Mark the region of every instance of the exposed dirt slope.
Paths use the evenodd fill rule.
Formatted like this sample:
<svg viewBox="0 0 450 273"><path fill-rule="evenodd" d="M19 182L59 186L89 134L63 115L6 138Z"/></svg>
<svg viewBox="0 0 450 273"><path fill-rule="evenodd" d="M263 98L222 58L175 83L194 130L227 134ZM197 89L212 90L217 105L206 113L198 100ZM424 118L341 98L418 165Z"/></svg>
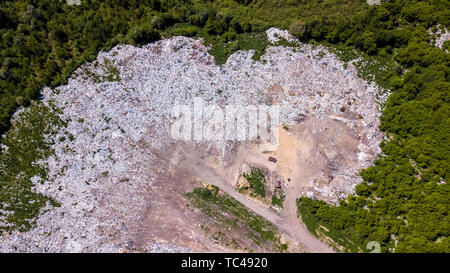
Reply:
<svg viewBox="0 0 450 273"><path fill-rule="evenodd" d="M292 215L292 209L289 210L291 217L284 217L278 214L269 208L262 206L254 201L239 193L235 189L231 184L225 181L217 174L215 170L205 164L203 160L199 158L195 150L183 146L179 151L174 151L176 160L177 161L171 160L178 168L182 168L188 173L207 183L213 184L243 204L251 210L262 216L278 227L280 231L285 233L302 245L306 247L307 251L312 252L332 252L331 248L321 242L307 231L296 216L296 213Z"/></svg>

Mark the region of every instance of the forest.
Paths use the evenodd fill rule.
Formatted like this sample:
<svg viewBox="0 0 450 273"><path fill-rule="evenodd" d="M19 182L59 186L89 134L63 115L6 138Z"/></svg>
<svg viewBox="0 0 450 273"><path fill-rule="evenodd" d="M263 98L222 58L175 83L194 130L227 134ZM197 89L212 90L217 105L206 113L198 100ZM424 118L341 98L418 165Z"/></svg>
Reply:
<svg viewBox="0 0 450 273"><path fill-rule="evenodd" d="M107 50L118 44L132 44L138 46L163 38L178 35L201 37L212 46L211 53L219 64L224 63L229 55L238 49L257 49L263 53L267 43L253 38L271 26L288 30L303 42L318 43L334 48L345 62L360 57L371 61L360 67L361 76L366 77L392 92L383 109L380 128L387 135L381 146L383 152L373 166L360 172L364 182L356 187L355 193L340 201L339 207L308 198L298 198L299 207L325 226L332 227L350 240L363 251L369 241L380 241L382 252L450 252L450 220L448 216L450 204L450 188L447 183L450 172L450 136L449 79L450 70L449 41L443 45L444 50L433 45L438 29L450 28L450 0L411 1L401 0L382 1L382 5L368 6L365 0L226 0L220 1L170 0L81 0L81 5L68 5L65 1L43 0L2 1L0 6L0 134L12 135L11 118L16 110L40 98L40 91L43 86L54 87L65 83L73 71L83 63L94 59L100 50ZM17 158L27 158L22 164L33 165L35 153L26 149L38 149L31 144L7 154L2 148L0 155L0 193L1 209L12 208L9 204L14 200L11 221L29 228L39 210L35 202L30 212L31 182L18 182ZM23 186L22 194L12 195L5 188L17 190L17 185ZM14 146L6 137L1 142Z"/></svg>

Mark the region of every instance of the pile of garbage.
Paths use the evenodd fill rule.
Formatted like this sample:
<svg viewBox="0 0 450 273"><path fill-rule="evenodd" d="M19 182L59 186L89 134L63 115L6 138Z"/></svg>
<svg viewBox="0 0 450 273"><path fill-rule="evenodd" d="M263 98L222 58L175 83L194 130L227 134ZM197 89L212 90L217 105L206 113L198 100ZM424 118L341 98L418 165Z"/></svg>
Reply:
<svg viewBox="0 0 450 273"><path fill-rule="evenodd" d="M63 110L62 118L69 120L68 125L57 135L48 137L53 139L55 154L46 161L49 168L49 182L35 178L36 190L57 200L61 207L47 207L32 230L22 233L3 234L0 238L0 252L118 252L127 248L131 241L135 240L145 213L151 205L152 186L156 178L152 169L152 162L155 158L154 150L162 151L174 142L169 135L171 120L170 112L175 104L190 105L195 98L201 97L205 102L222 106L233 104L249 105L276 104L281 107L280 122L287 125L297 123L299 118L306 116L327 117L334 116L351 126L361 128L360 154L361 168L371 165L375 155L380 152L378 146L382 136L378 129L380 112L375 97L381 91L373 84L369 84L357 76L358 72L351 63L347 66L325 48L302 44L295 48L279 46L269 47L260 62L252 59L253 51L239 51L232 55L224 65L217 66L201 40L184 37L175 37L139 47L120 45L107 52L100 52L96 60L85 64L77 70L67 84L54 89L46 88L42 90L45 103L53 102ZM275 43L279 36L291 39L285 31L270 29L268 33L269 39ZM175 247L156 245L144 246L149 251L180 251ZM350 187L360 182L357 169L348 171ZM226 153L228 147L224 141L212 144ZM333 195L339 189L331 189Z"/></svg>

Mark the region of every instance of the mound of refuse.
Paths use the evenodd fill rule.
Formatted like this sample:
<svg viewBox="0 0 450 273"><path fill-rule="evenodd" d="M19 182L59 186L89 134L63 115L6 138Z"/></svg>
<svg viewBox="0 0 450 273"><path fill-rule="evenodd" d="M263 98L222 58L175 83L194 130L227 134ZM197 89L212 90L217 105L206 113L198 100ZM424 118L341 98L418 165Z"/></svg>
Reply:
<svg viewBox="0 0 450 273"><path fill-rule="evenodd" d="M2 234L0 251L33 252L37 251L56 252L66 251L81 252L117 252L123 250L139 235L144 214L152 204L151 196L157 194L154 184L162 170L157 167L158 154L151 151L162 151L180 141L171 138L170 127L174 120L170 113L175 105L191 105L196 98L201 98L205 104L225 105L278 105L280 110L280 124L293 125L308 117L320 119L331 118L343 123L350 128L358 128L358 167L343 169L344 183L324 192L332 199L350 193L355 184L362 182L358 172L371 164L380 151L378 146L382 136L378 129L380 112L377 100L378 88L358 77L356 68L351 64L346 65L325 48L299 43L297 47L270 46L259 61L252 60L253 51L239 51L230 56L225 65L217 66L202 41L184 37L174 37L140 47L120 45L107 52L100 52L96 60L81 66L69 80L68 84L54 89L46 88L42 91L44 104L51 102L63 110L62 117L70 122L58 135L53 136L55 154L46 161L52 182L35 178L36 190L57 200L62 206L51 208L40 216L35 227L26 233ZM205 142L209 149L217 149L223 157L240 142L225 140ZM142 251L160 251L169 252L190 251L171 244L155 243L144 246ZM272 28L267 31L270 42L275 42L281 37L292 40L288 33ZM193 140L187 140L186 145L199 145Z"/></svg>

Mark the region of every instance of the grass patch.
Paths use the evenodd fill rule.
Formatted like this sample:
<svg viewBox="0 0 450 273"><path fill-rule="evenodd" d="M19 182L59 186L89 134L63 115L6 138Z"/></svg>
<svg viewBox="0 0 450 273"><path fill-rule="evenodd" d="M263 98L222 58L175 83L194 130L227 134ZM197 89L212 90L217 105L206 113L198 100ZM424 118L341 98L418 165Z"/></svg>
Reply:
<svg viewBox="0 0 450 273"><path fill-rule="evenodd" d="M110 59L105 59L104 62L104 67L105 73L104 80L108 81L109 82L117 82L121 81L120 74L120 73L117 67L113 65Z"/></svg>
<svg viewBox="0 0 450 273"><path fill-rule="evenodd" d="M386 53L374 56L368 54L349 46L330 44L323 41L322 45L326 47L331 52L335 54L341 60L346 63L344 68L347 68L347 63L353 62L358 71L358 76L369 82L374 82L379 86L385 89L389 89L390 85L390 78L396 73L400 74L402 70L401 66L393 60L393 55Z"/></svg>
<svg viewBox="0 0 450 273"><path fill-rule="evenodd" d="M227 59L234 53L239 50L247 51L254 50L254 53L252 57L253 60L257 61L261 60L261 56L265 54L266 47L272 44L267 40L266 34L264 32L258 33L248 33L228 35L227 38L216 36L209 35L204 29L200 33L200 37L204 38L205 42L205 45L210 45L211 47L208 51L214 58L217 65L220 65L226 63Z"/></svg>
<svg viewBox="0 0 450 273"><path fill-rule="evenodd" d="M320 221L312 214L308 210L308 209L300 204L298 199L297 201L298 213L301 218L302 222L307 226L308 231L317 237L326 240L328 244L332 246L335 250L343 252L361 252L361 250L344 235L344 234ZM331 241L327 239L331 239Z"/></svg>
<svg viewBox="0 0 450 273"><path fill-rule="evenodd" d="M162 38L169 38L175 36L183 36L197 38L203 38L205 46L210 46L208 53L213 56L216 64L219 65L225 64L228 58L234 53L239 50L247 51L254 50L254 53L252 59L256 61L261 61L261 56L265 54L266 48L271 45L288 46L295 46L298 44L294 42L289 42L282 38L281 37L277 44L270 43L267 39L266 33L261 31L262 32L237 33L233 31L228 31L220 35L210 35L205 28L192 25L185 23L178 23L165 30L162 34Z"/></svg>
<svg viewBox="0 0 450 273"><path fill-rule="evenodd" d="M47 175L48 168L45 164L39 163L55 153L51 148L52 141L46 139L45 135L51 135L56 133L60 127L67 125L64 121L60 119L58 115L59 111L55 106L51 105L48 107L39 101L35 101L27 108L19 114L13 128L6 133L2 139L2 145L0 156L0 233L12 231L14 229L21 231L27 231L34 225L37 218L42 209L48 204L55 206L59 205L56 201L52 199L34 191L34 186L32 178L42 182L50 179Z"/></svg>
<svg viewBox="0 0 450 273"><path fill-rule="evenodd" d="M244 173L242 176L249 182L250 187L254 192L257 196L259 196L263 198L265 198L266 194L266 189L265 184L266 186L266 180L264 174L260 169L256 168L252 168L249 174Z"/></svg>
<svg viewBox="0 0 450 273"><path fill-rule="evenodd" d="M242 204L230 196L220 191L218 187L212 186L204 188L196 188L191 192L186 194L186 196L194 206L200 209L205 214L209 216L210 222L210 226L203 229L209 231L212 229L211 225L213 224L225 230L233 230L242 233L236 238L226 238L229 232L218 231L212 232L212 237L225 242L229 245L239 245L238 241L243 234L246 238L250 238L256 245L266 247L270 249L275 249L281 252L286 250L287 246L281 243L278 234L278 229L268 221L262 217L249 210Z"/></svg>
<svg viewBox="0 0 450 273"><path fill-rule="evenodd" d="M285 194L283 190L281 189L275 189L272 196L272 205L277 206L281 208L283 207L284 200L285 198Z"/></svg>
<svg viewBox="0 0 450 273"><path fill-rule="evenodd" d="M121 81L119 69L115 66L113 64L111 60L106 58L105 58L102 65L103 75L93 72L88 69L84 69L83 71L86 75L92 79L94 83L109 82L119 82ZM98 65L98 61L94 62L94 65L95 69Z"/></svg>

